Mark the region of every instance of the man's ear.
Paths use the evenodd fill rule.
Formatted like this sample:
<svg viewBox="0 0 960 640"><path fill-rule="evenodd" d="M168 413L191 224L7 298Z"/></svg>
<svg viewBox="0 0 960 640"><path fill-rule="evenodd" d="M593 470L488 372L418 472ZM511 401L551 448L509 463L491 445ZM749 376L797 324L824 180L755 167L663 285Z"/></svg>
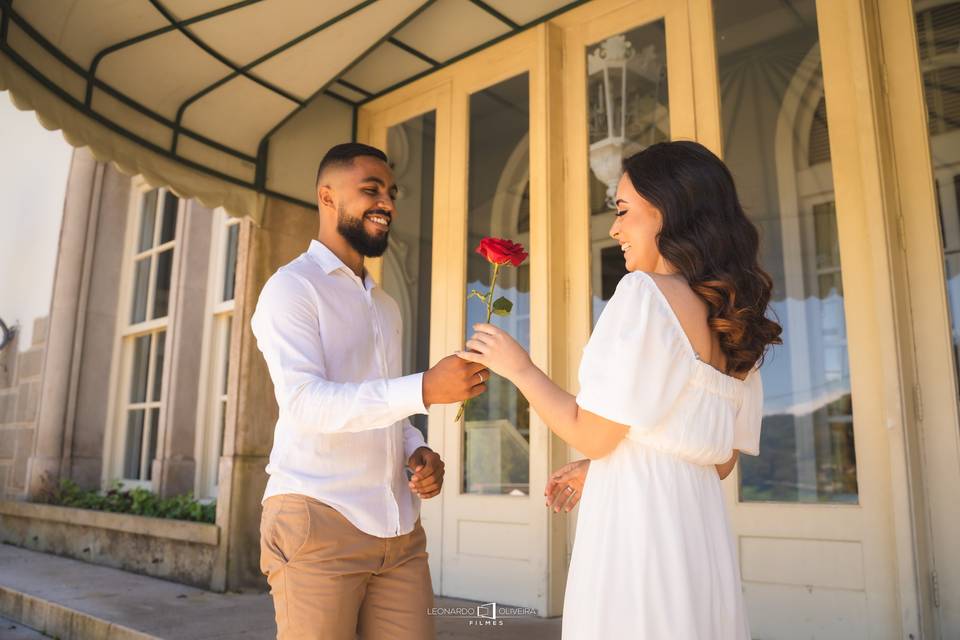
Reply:
<svg viewBox="0 0 960 640"><path fill-rule="evenodd" d="M336 208L333 188L328 185L321 185L323 184L317 186L317 198L321 209L326 208L334 209Z"/></svg>

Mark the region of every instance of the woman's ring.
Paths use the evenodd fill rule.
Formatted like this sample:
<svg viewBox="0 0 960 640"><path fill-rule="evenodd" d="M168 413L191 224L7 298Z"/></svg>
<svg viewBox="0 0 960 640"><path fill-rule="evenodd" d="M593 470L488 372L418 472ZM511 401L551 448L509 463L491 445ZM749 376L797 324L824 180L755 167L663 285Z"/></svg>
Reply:
<svg viewBox="0 0 960 640"><path fill-rule="evenodd" d="M478 371L476 374L479 378L480 380L480 384L482 384L484 383L484 379L482 373Z"/></svg>
<svg viewBox="0 0 960 640"><path fill-rule="evenodd" d="M576 489L569 485L566 487L566 491L569 491L571 494L575 492L576 490Z"/></svg>

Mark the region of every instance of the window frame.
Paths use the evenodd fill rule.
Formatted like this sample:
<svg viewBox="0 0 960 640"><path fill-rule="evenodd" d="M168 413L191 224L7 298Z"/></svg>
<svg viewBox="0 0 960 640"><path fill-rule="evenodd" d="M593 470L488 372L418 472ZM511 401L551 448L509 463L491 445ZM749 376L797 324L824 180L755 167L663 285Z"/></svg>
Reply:
<svg viewBox="0 0 960 640"><path fill-rule="evenodd" d="M210 253L206 287L202 360L200 370L200 394L198 398L195 434L195 495L201 500L213 500L218 497L219 489L218 481L222 442L225 437L228 394L219 391L227 386L230 363L230 345L235 327L236 286L231 300L222 301L230 228L238 228L236 266L239 266L239 247L245 219L230 216L222 207L213 211L210 238ZM223 422L224 433L218 434L216 427ZM234 279L236 285L237 272L235 267Z"/></svg>
<svg viewBox="0 0 960 640"><path fill-rule="evenodd" d="M109 389L108 416L100 485L106 490L117 484L123 489L142 488L154 491L159 482L148 465L144 475L150 474L150 479L124 478L128 412L133 408L146 410L141 456L149 441L148 420L151 410L158 411L155 459L162 458L164 425L167 407L172 322L177 287L177 262L180 255L178 241L182 236L186 200L174 194L166 187L154 188L141 176L132 177L124 236L124 247L120 273L118 302ZM161 387L159 399L133 403L129 397L136 339L145 335L156 336L165 332ZM162 214L163 204L168 193L177 198L177 216L173 239L140 252L138 245L144 200L151 191L157 191L156 211ZM172 249L169 301L166 315L161 318L149 319L154 300L157 255ZM146 306L147 318L139 323L132 322L136 261L147 256L151 259ZM147 399L154 383L156 350L156 338L152 338L148 364ZM155 220L154 237L158 239L163 220ZM141 469L154 461L141 459Z"/></svg>

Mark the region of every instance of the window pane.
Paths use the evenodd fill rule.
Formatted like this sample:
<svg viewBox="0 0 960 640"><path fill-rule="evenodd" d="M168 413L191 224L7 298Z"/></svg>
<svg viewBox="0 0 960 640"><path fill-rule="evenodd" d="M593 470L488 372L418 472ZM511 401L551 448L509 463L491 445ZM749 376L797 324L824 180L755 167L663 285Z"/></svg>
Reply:
<svg viewBox="0 0 960 640"><path fill-rule="evenodd" d="M626 274L625 263L617 242L608 236L613 220L613 200L622 171L622 160L652 144L669 139L669 109L664 22L660 20L614 36L586 47L589 148L589 176L592 310L594 323L622 277Z"/></svg>
<svg viewBox="0 0 960 640"><path fill-rule="evenodd" d="M237 253L239 232L240 224L234 224L227 227L227 241L224 271L224 276L222 301L229 301L234 299L235 295L235 284Z"/></svg>
<svg viewBox="0 0 960 640"><path fill-rule="evenodd" d="M149 256L136 261L134 269L133 299L132 303L130 324L134 324L142 322L146 319L146 315L148 294L148 285L152 258Z"/></svg>
<svg viewBox="0 0 960 640"><path fill-rule="evenodd" d="M143 195L141 207L141 221L138 245L138 253L146 250L154 246L154 234L156 218L157 190L153 190Z"/></svg>
<svg viewBox="0 0 960 640"><path fill-rule="evenodd" d="M125 448L123 478L135 480L140 479L141 455L143 441L144 409L128 410L128 415Z"/></svg>
<svg viewBox="0 0 960 640"><path fill-rule="evenodd" d="M529 102L527 74L523 74L470 96L467 267L467 287L463 297L471 290L487 291L491 276L491 265L473 250L485 236L503 237L529 246L529 232L521 232L524 197L529 179ZM469 403L464 426L462 490L467 493L529 495L529 404L510 382L494 374L487 383L488 391ZM501 271L494 297L504 296L514 303L513 312L506 317L494 316L492 322L512 335L525 347L529 346L529 265L525 264L519 268L505 267ZM472 298L466 305L466 334L472 334L472 324L486 320L485 304Z"/></svg>
<svg viewBox="0 0 960 640"><path fill-rule="evenodd" d="M168 242L175 238L179 199L169 192L165 192L164 196L163 217L160 236L160 244Z"/></svg>
<svg viewBox="0 0 960 640"><path fill-rule="evenodd" d="M826 114L814 0L798 0L787 4L779 0L715 0L725 159L734 176L742 202L761 232L761 262L775 280L772 307L784 329L784 345L775 347L762 368L765 398L760 457L741 456L741 501L858 502L858 490L841 266Z"/></svg>
<svg viewBox="0 0 960 640"><path fill-rule="evenodd" d="M156 344L154 356L154 367L152 383L151 401L158 402L161 398L163 378L165 347L165 330L156 334Z"/></svg>
<svg viewBox="0 0 960 640"><path fill-rule="evenodd" d="M150 334L136 337L133 342L133 362L131 374L130 389L130 403L138 403L146 401L148 378L151 338Z"/></svg>
<svg viewBox="0 0 960 640"><path fill-rule="evenodd" d="M173 255L173 249L169 249L157 255L156 283L154 292L153 311L151 318L154 319L165 317L168 312Z"/></svg>
<svg viewBox="0 0 960 640"><path fill-rule="evenodd" d="M219 460L219 458L223 456L223 450L227 404L227 400L221 400L219 404L219 425L216 449L217 454L216 459ZM218 477L215 464L214 473L214 484L217 484Z"/></svg>
<svg viewBox="0 0 960 640"><path fill-rule="evenodd" d="M960 58L957 54L960 49L960 2L944 3L932 7L930 2L915 1L914 5L921 66L924 82L924 93L928 115L929 137L945 264L945 270L955 367L960 378Z"/></svg>
<svg viewBox="0 0 960 640"><path fill-rule="evenodd" d="M391 225L389 250L384 258L383 287L399 304L403 320L402 352L404 374L429 369L432 260L435 139L435 112L429 112L392 127L387 132L387 150L399 189L396 216ZM426 437L427 429L427 415L414 415L409 419Z"/></svg>
<svg viewBox="0 0 960 640"><path fill-rule="evenodd" d="M224 341L222 347L223 355L222 368L221 395L226 395L228 388L230 353L230 346L232 330L232 317L228 316L224 319L225 327L225 332Z"/></svg>
<svg viewBox="0 0 960 640"><path fill-rule="evenodd" d="M160 408L154 408L149 411L149 441L146 459L144 461L144 468L142 476L145 480L152 480L152 463L156 456L158 436L159 416Z"/></svg>

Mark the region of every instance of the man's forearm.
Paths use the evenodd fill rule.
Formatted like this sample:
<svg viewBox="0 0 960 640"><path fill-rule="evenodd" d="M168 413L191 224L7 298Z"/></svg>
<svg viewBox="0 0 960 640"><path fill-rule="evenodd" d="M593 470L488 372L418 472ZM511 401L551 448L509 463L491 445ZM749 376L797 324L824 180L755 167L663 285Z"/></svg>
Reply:
<svg viewBox="0 0 960 640"><path fill-rule="evenodd" d="M423 412L422 397L422 378L418 375L399 378L371 380L358 383L336 383L315 377L289 389L282 397L281 409L299 422L310 425L323 433L353 432L386 427L412 415Z"/></svg>

